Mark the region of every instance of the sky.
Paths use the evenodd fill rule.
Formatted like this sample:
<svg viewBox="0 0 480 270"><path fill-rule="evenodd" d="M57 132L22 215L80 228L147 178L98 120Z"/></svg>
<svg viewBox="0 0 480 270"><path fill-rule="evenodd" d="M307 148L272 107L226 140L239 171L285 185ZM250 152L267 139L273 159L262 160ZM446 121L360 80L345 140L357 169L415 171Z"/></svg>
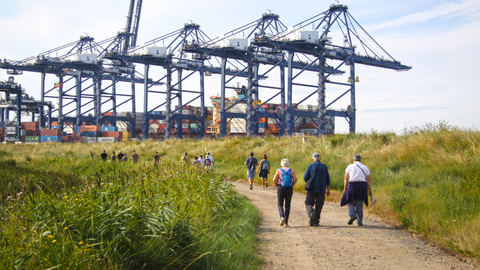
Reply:
<svg viewBox="0 0 480 270"><path fill-rule="evenodd" d="M348 11L363 28L395 59L413 68L408 71L402 72L357 65L356 74L360 80L356 85L357 133L367 133L372 131L401 133L404 129L444 121L453 126L466 129L477 129L480 125L480 34L480 0L416 0L394 1L353 0L338 2L348 6ZM0 59L20 60L77 40L81 35L89 35L99 41L113 36L124 27L130 0L71 0L67 1L57 0L0 1L0 24L3 32L0 38ZM321 1L299 0L295 1L273 0L260 1L246 0L238 2L215 0L195 1L191 0L161 1L144 0L137 44L142 44L148 41L181 28L186 23L195 22L211 39L260 18L263 12L272 12L278 14L282 22L288 27L327 10L334 1ZM40 75L33 73L26 73L20 76L15 76L15 80L23 86L30 95L39 98ZM213 80L206 82L207 95L217 95L220 86ZM336 133L348 133L348 126L343 118L336 118ZM339 91L327 85L327 101L335 98ZM0 82L9 78L5 70L0 70ZM137 107L142 105L140 98Z"/></svg>

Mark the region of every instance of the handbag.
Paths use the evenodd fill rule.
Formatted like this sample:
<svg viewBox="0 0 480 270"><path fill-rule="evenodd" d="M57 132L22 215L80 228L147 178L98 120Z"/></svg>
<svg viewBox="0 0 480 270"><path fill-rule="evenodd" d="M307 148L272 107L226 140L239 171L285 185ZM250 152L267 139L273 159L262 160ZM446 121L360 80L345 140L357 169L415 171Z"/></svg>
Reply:
<svg viewBox="0 0 480 270"><path fill-rule="evenodd" d="M321 163L320 163L317 168L313 176L307 180L305 186L305 190L310 191L312 191L314 188L314 180L315 174L316 174L318 170L321 165Z"/></svg>

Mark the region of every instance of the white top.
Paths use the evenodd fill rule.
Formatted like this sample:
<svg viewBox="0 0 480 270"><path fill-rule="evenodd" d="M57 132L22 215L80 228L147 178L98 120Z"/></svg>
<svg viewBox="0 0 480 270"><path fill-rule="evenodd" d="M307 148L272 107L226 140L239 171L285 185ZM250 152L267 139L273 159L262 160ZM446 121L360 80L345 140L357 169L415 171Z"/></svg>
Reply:
<svg viewBox="0 0 480 270"><path fill-rule="evenodd" d="M356 161L355 163L351 164L346 168L345 172L349 174L349 182L366 182L366 175L370 175L370 172L367 166L363 165L360 161Z"/></svg>

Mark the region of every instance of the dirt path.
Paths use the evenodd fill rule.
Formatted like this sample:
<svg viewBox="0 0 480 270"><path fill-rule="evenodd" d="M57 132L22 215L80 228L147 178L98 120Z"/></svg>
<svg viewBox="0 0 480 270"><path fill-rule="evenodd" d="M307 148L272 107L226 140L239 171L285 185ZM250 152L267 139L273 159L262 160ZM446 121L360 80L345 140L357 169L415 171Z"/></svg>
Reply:
<svg viewBox="0 0 480 270"><path fill-rule="evenodd" d="M348 216L348 209L327 201L323 209L319 227L310 227L304 204L305 194L295 193L292 200L292 205L289 222L290 227L280 227L277 203L276 188L268 188L263 190L257 185L251 191L246 183L232 182L238 192L248 198L261 212L263 216L259 229L259 236L263 241L262 251L267 263L265 269L410 269L479 269L471 264L475 261L463 262L456 258L415 238L410 233L384 224L376 216L365 214L363 228L355 225L347 226Z"/></svg>

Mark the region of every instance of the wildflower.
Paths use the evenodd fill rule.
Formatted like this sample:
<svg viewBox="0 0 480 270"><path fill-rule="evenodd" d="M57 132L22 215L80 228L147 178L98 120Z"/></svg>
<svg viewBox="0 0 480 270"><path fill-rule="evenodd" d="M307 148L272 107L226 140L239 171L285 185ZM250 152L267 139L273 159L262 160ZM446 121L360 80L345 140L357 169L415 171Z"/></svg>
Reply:
<svg viewBox="0 0 480 270"><path fill-rule="evenodd" d="M48 238L53 238L55 236L51 235L48 235Z"/></svg>
<svg viewBox="0 0 480 270"><path fill-rule="evenodd" d="M56 241L57 240L53 240L52 243L55 243Z"/></svg>
<svg viewBox="0 0 480 270"><path fill-rule="evenodd" d="M69 227L64 227L64 230L67 230L68 228Z"/></svg>
<svg viewBox="0 0 480 270"><path fill-rule="evenodd" d="M84 242L79 242L79 245L82 245L83 243Z"/></svg>

